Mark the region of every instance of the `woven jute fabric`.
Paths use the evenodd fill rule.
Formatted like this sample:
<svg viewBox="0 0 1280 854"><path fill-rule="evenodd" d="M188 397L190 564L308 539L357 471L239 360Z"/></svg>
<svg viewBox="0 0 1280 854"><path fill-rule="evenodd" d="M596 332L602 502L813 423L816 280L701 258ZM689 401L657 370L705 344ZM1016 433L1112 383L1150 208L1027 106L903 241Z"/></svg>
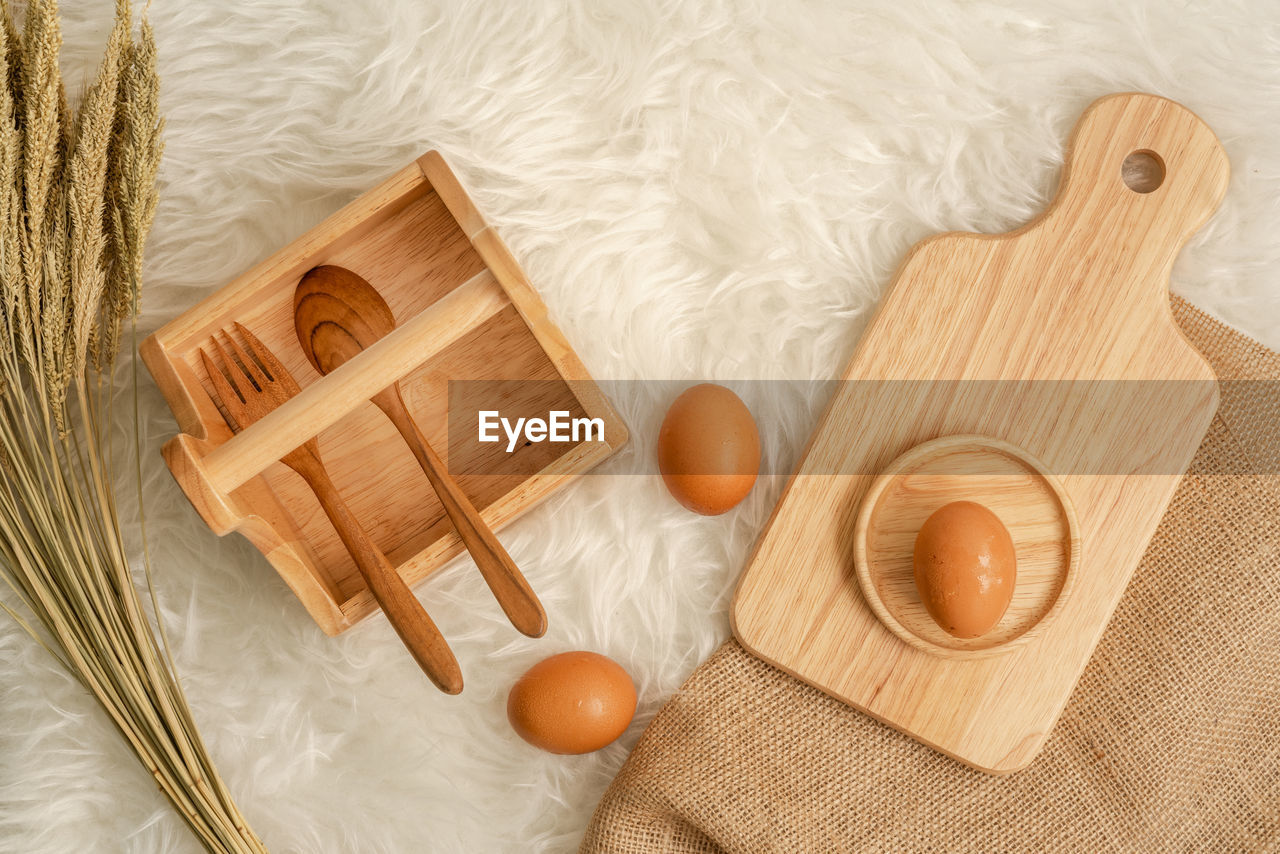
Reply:
<svg viewBox="0 0 1280 854"><path fill-rule="evenodd" d="M1046 747L1029 768L1002 778L969 769L756 659L731 640L702 665L655 717L597 808L581 847L581 852L801 852L1280 851L1280 478L1273 474L1280 449L1280 357L1176 298L1174 316L1224 381L1218 414Z"/></svg>

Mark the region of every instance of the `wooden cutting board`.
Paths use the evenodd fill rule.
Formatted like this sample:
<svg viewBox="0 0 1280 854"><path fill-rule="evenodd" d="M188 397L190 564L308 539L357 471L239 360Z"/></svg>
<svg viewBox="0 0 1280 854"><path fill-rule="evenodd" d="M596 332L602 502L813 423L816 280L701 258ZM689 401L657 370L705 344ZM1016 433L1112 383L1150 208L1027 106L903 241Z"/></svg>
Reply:
<svg viewBox="0 0 1280 854"><path fill-rule="evenodd" d="M731 611L736 636L747 649L780 668L963 762L997 774L1024 768L1040 750L1097 643L1215 411L1218 391L1212 370L1176 327L1169 308L1168 275L1178 250L1216 209L1228 186L1228 161L1217 138L1197 116L1172 101L1142 93L1101 98L1087 109L1074 130L1057 197L1044 215L1017 231L1002 235L944 234L925 240L909 253L854 353L844 377L742 574ZM1035 639L1003 654L957 661L911 646L887 629L864 601L855 572L852 541L861 498L879 472L905 451L925 441L954 434L986 435L1029 451L1057 476L1077 511L1081 557L1070 596Z"/></svg>

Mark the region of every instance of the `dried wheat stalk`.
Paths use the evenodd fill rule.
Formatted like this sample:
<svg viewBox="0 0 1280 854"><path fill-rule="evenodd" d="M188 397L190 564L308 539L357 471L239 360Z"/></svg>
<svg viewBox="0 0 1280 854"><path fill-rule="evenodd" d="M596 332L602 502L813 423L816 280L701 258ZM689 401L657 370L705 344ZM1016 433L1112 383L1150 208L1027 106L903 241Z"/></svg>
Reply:
<svg viewBox="0 0 1280 854"><path fill-rule="evenodd" d="M129 0L118 0L115 21L97 77L73 112L59 70L60 24L56 0L30 0L20 34L7 0L0 0L0 347L0 573L33 620L0 601L2 606L94 695L194 833L211 852L265 852L245 822L218 775L199 736L174 670L162 630L157 634L142 608L117 516L106 428L112 419L112 366L120 345L124 321L137 313L144 244L156 211L156 176L162 149L154 36L145 19L135 38ZM141 473L135 466L138 498L141 502ZM137 419L136 372L133 416Z"/></svg>

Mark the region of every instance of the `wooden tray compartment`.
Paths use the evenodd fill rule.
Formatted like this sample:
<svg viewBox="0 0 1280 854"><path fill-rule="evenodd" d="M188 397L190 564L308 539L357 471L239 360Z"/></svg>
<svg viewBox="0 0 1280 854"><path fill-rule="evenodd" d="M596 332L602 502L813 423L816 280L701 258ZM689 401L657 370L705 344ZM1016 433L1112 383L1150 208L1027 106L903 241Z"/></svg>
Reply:
<svg viewBox="0 0 1280 854"><path fill-rule="evenodd" d="M311 435L317 435L325 465L349 505L409 584L419 581L463 550L460 541L404 440L366 398L398 379L409 410L489 525L498 529L621 447L628 440L626 428L547 315L545 307L496 233L487 225L440 155L431 151L146 339L141 352L183 431L163 447L166 462L204 520L219 535L239 530L265 555L327 633L338 634L377 608L354 564L304 482L276 460ZM347 267L367 279L387 300L399 324L392 334L326 377L319 377L298 347L293 324L293 292L303 273L320 263ZM234 437L216 408L198 352L217 330L229 328L237 320L256 334L293 373L303 393ZM604 421L604 440L528 444L507 455L504 444L466 444L466 459L449 460L449 384L451 380L504 380L475 386L505 392L490 406L508 417L543 416L553 409Z"/></svg>

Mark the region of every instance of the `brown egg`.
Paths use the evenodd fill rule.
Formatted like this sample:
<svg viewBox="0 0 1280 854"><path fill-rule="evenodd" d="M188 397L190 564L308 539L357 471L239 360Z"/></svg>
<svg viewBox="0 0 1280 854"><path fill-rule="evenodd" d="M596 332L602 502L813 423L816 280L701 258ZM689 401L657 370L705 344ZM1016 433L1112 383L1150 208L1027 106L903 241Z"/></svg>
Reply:
<svg viewBox="0 0 1280 854"><path fill-rule="evenodd" d="M700 384L686 390L672 403L665 416L658 438L658 464L664 481L672 496L687 509L705 515L719 515L734 507L750 492L759 471L760 443L756 425L749 410L734 392L716 384Z"/></svg>
<svg viewBox="0 0 1280 854"><path fill-rule="evenodd" d="M998 517L983 505L969 501L958 501L942 506L926 520L916 537L913 558L915 583L928 612L945 631L958 638L976 638L990 631L1000 620L1010 604L1016 580L1016 554L1010 534Z"/></svg>
<svg viewBox="0 0 1280 854"><path fill-rule="evenodd" d="M513 686L508 696L507 712L510 723L517 734L532 745L555 754L582 754L601 749L615 740L625 731L634 714L637 698L633 683L622 667L608 657L592 652L576 651L554 655L534 665Z"/></svg>

